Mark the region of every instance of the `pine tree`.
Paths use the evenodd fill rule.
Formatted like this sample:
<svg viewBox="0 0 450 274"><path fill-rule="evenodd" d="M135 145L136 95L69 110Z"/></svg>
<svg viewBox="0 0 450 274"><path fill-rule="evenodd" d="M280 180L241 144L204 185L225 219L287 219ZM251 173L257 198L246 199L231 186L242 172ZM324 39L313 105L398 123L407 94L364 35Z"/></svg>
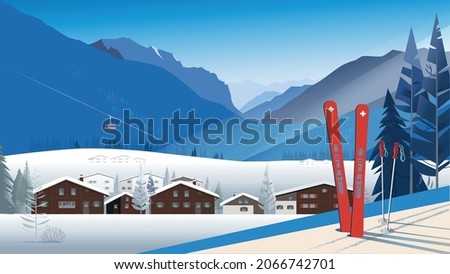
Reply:
<svg viewBox="0 0 450 274"><path fill-rule="evenodd" d="M132 205L134 209L140 211L140 215L141 214L147 210L149 203L149 197L147 187L147 182L144 180L142 172L142 168L140 165L139 178L136 183L133 194Z"/></svg>
<svg viewBox="0 0 450 274"><path fill-rule="evenodd" d="M215 214L220 214L222 213L222 209L220 205L220 204L223 200L222 195L222 191L221 186L219 181L214 192L220 197L215 200Z"/></svg>
<svg viewBox="0 0 450 274"><path fill-rule="evenodd" d="M119 194L120 193L119 186L119 178L117 173L115 178L114 185L114 192L115 194Z"/></svg>
<svg viewBox="0 0 450 274"><path fill-rule="evenodd" d="M176 178L176 174L174 170L172 173L171 180L172 178L172 180Z"/></svg>
<svg viewBox="0 0 450 274"><path fill-rule="evenodd" d="M163 187L169 185L171 180L169 176L170 176L169 173L167 166L166 168L165 173L163 181Z"/></svg>
<svg viewBox="0 0 450 274"><path fill-rule="evenodd" d="M154 181L152 177L153 177L151 172L150 171L149 176L147 183L147 191L149 199L148 202L149 206L148 207L149 215L151 212L151 197L155 192L156 190Z"/></svg>
<svg viewBox="0 0 450 274"><path fill-rule="evenodd" d="M209 190L209 177L207 177L205 181L205 186L203 187L207 190Z"/></svg>
<svg viewBox="0 0 450 274"><path fill-rule="evenodd" d="M21 169L19 169L13 183L12 199L15 207L15 213L22 213L20 209L20 196L25 192L23 184L23 175Z"/></svg>
<svg viewBox="0 0 450 274"><path fill-rule="evenodd" d="M196 157L197 157L197 152L195 147L194 147L191 153L191 156Z"/></svg>
<svg viewBox="0 0 450 274"><path fill-rule="evenodd" d="M263 208L264 214L275 214L276 199L273 184L269 177L269 169L267 164L266 167L264 174L264 177L260 191L259 202L262 206L262 210Z"/></svg>
<svg viewBox="0 0 450 274"><path fill-rule="evenodd" d="M423 84L423 74L414 36L412 29L411 28L408 41L404 56L404 64L401 71L401 76L399 80L396 94L396 98L401 103L396 106L402 112L409 114L409 118L407 122L407 126L409 130L409 139L408 143L411 144L413 139L414 131L413 123L415 118L415 114L417 110L418 101L423 90L422 86ZM414 179L414 175L418 173L414 171L415 168L410 161L409 174L409 193L413 193ZM413 158L414 151L410 149L410 158Z"/></svg>
<svg viewBox="0 0 450 274"><path fill-rule="evenodd" d="M386 148L389 154L392 154L394 142L400 143L404 150L403 155L398 156L404 158L402 162L399 158L396 163L394 182L393 197L409 194L409 176L410 154L408 143L409 135L405 130L405 124L398 112L394 101L388 89L385 97L383 118L380 123L381 131L376 140L383 140ZM377 195L375 200L381 200L381 160L378 154L378 147L373 149L370 159L375 160L372 169L376 169L376 173L380 173L373 191L373 195ZM384 157L384 190L390 189L391 178L393 161L392 157ZM413 170L414 174L413 191L415 192L422 191L427 189L420 175L417 171ZM384 191L385 199L387 199L389 195L389 191Z"/></svg>
<svg viewBox="0 0 450 274"><path fill-rule="evenodd" d="M450 150L450 104L448 104L450 95L450 75L448 66L442 37L439 25L438 17L436 16L429 48L426 67L426 75L423 81L423 87L427 93L421 94L418 101L417 114L414 125L414 134L411 147L415 154L412 163L422 174L435 177L435 187L439 188L439 172L449 164Z"/></svg>
<svg viewBox="0 0 450 274"><path fill-rule="evenodd" d="M6 165L6 160L3 154L3 150L0 144L0 213L14 213L15 210L13 200L12 202L13 180Z"/></svg>

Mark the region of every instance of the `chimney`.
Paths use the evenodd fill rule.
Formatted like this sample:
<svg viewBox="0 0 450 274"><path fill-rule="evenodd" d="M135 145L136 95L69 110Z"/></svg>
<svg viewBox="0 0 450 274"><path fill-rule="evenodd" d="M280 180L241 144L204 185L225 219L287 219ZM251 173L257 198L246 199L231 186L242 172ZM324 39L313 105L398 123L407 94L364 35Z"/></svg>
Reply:
<svg viewBox="0 0 450 274"><path fill-rule="evenodd" d="M80 174L79 181L84 182L84 179L83 174Z"/></svg>

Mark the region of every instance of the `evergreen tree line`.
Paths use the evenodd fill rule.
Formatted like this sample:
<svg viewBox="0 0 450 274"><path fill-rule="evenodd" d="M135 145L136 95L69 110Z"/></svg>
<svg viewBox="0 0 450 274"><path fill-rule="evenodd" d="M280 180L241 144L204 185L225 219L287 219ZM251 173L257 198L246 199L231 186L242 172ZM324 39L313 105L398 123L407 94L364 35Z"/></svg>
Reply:
<svg viewBox="0 0 450 274"><path fill-rule="evenodd" d="M379 122L382 130L377 139L384 141L388 155L384 159L383 171L384 189L389 189L393 167L392 151L395 142L399 143L403 152L403 159L397 160L394 178L393 196L399 196L429 189L433 187L438 188L440 179L439 172L448 166L450 162L450 106L449 102L450 86L450 75L438 19L436 15L425 66L422 68L413 32L411 29L404 57L404 64L401 70L401 74L395 94L396 102L388 89L385 97L383 119ZM379 175L373 193L379 201L381 197L381 161L378 148L374 148L370 157L374 162L373 167ZM424 175L434 177L433 181L429 177L426 184L423 179ZM389 198L386 190L384 199Z"/></svg>

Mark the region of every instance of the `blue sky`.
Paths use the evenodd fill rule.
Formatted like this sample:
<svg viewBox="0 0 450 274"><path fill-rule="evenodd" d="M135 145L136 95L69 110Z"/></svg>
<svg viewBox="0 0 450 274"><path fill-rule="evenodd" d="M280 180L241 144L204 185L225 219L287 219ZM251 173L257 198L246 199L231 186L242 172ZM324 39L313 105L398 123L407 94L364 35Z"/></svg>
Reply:
<svg viewBox="0 0 450 274"><path fill-rule="evenodd" d="M102 38L128 37L145 46L152 45L171 52L187 66L201 66L218 74L219 78L229 83L250 79L265 84L278 81L310 79L317 80L325 76L339 66L363 55L382 55L393 49L404 50L410 26L414 29L417 42L426 39L431 33L435 15L438 12L442 28L450 25L450 0L368 0L364 1L348 0L339 1L325 0L300 0L296 1L274 0L199 0L195 1L171 0L150 1L134 0L85 1L77 0L3 0L21 11L39 18L67 36L90 43Z"/></svg>

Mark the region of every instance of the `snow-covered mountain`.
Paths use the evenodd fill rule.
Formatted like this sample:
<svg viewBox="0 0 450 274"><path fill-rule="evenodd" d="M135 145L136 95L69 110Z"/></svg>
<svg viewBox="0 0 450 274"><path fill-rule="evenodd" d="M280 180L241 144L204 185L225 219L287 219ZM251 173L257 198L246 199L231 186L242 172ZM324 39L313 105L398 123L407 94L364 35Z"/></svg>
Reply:
<svg viewBox="0 0 450 274"><path fill-rule="evenodd" d="M201 97L210 101L221 104L234 113L240 113L232 104L230 92L227 85L217 77L217 75L200 67L192 67L190 68L184 67L182 63L174 57L172 53L159 49L153 46L145 47L128 38L119 38L117 39L102 39L90 44L96 48L102 50L117 58L127 60L145 63L157 66L166 70L173 74L187 85Z"/></svg>

